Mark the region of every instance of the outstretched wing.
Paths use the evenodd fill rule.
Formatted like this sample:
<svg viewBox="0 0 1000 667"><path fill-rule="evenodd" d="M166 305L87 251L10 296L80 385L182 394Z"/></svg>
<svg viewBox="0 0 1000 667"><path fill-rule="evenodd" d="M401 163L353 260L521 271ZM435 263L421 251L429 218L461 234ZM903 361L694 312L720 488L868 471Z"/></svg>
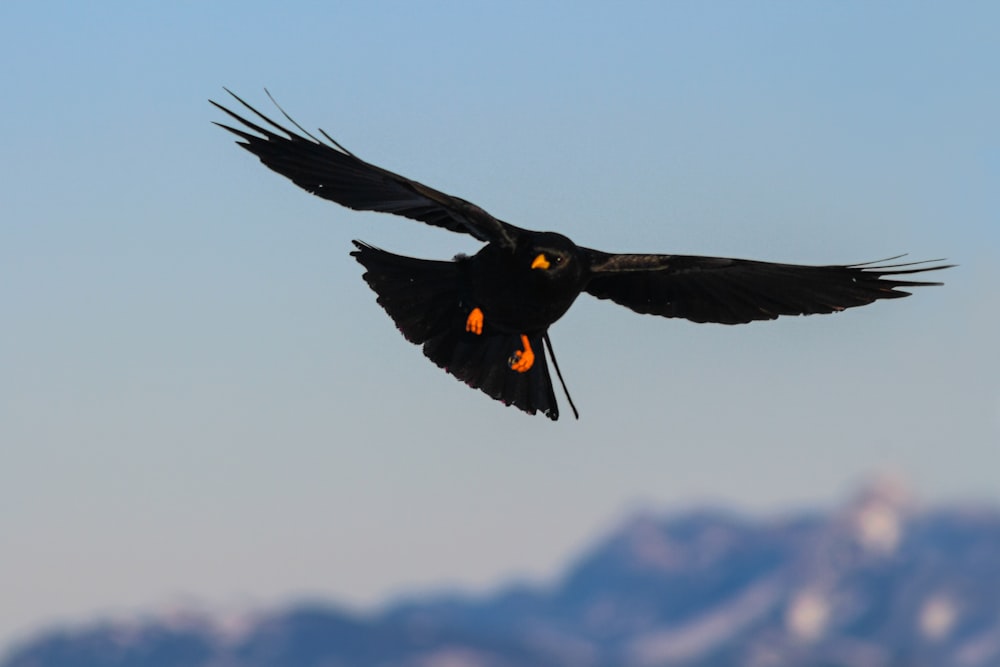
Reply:
<svg viewBox="0 0 1000 667"><path fill-rule="evenodd" d="M209 102L245 126L238 128L220 123L215 123L241 138L238 144L258 157L265 166L288 178L308 192L355 210L374 211L396 214L459 233L468 233L480 240L511 247L520 229L495 218L479 207L463 199L451 196L361 160L320 130L327 142L322 141L303 129L279 107L282 115L303 134L295 132L273 121L227 89L230 95L272 129L256 124L214 101Z"/></svg>
<svg viewBox="0 0 1000 667"><path fill-rule="evenodd" d="M803 315L835 312L885 299L908 296L909 292L898 289L941 284L900 278L904 276L942 269L951 266L921 262L889 264L884 261L850 265L809 266L773 263L738 259L675 255L612 254L581 248L588 257L592 276L585 291L599 298L612 300L639 313L682 318L698 322L733 324L772 319L782 315Z"/></svg>

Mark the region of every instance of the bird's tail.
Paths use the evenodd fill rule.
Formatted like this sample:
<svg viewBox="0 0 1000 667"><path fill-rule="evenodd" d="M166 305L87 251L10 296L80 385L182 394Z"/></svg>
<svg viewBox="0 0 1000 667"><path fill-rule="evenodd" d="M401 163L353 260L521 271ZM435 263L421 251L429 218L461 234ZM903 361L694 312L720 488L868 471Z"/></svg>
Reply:
<svg viewBox="0 0 1000 667"><path fill-rule="evenodd" d="M509 361L522 344L519 332L500 331L490 326L488 314L481 335L466 331L466 319L476 305L470 302L463 286L461 266L456 262L427 260L396 255L355 240L356 250L351 253L366 269L365 280L378 296L377 301L394 321L407 340L422 346L425 356L452 375L494 398L531 414L541 412L555 421L559 413L546 359L546 349L543 344L544 332L527 335L535 355L534 365L525 372L512 371Z"/></svg>

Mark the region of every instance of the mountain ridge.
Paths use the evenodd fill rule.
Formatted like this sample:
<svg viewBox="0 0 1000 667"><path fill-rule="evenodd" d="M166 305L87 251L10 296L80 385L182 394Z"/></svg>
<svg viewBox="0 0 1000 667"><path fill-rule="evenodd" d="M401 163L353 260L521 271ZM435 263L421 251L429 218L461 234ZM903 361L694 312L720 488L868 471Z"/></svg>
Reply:
<svg viewBox="0 0 1000 667"><path fill-rule="evenodd" d="M561 577L546 585L514 584L483 595L429 594L396 601L376 612L361 615L328 603L299 604L247 618L236 628L210 616L194 615L129 623L103 622L79 628L43 632L13 648L0 662L0 667L259 667L267 665L382 667L690 667L814 665L818 667L988 667L1000 666L1000 509L968 506L919 508L898 485L882 482L868 486L839 509L755 518L720 509L698 509L660 517L643 511L614 528L569 564Z"/></svg>

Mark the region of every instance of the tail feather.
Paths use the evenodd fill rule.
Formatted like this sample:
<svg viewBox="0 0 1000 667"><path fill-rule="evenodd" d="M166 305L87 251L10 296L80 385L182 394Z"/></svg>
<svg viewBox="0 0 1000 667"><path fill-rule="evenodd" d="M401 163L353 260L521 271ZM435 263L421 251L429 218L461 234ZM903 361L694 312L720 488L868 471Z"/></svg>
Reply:
<svg viewBox="0 0 1000 667"><path fill-rule="evenodd" d="M528 336L535 354L535 363L527 372L519 373L509 368L509 359L514 351L520 348L520 337L515 334L485 331L479 336L464 331L464 316L458 325L428 340L424 347L425 355L446 371L471 386L508 405L512 405L531 414L541 412L553 420L558 419L558 408L545 357L543 352L541 335Z"/></svg>
<svg viewBox="0 0 1000 667"><path fill-rule="evenodd" d="M377 301L395 322L406 339L423 347L425 356L452 375L498 400L532 414L541 412L553 420L558 419L558 408L548 368L542 332L528 337L535 354L535 363L527 372L519 373L510 369L508 360L521 345L519 333L496 330L490 326L488 316L481 335L465 332L466 318L474 306L468 299L463 288L461 269L457 262L425 260L395 255L355 240L356 250L351 254L367 269L363 277L378 296Z"/></svg>
<svg viewBox="0 0 1000 667"><path fill-rule="evenodd" d="M462 300L458 270L455 262L424 260L395 255L356 241L357 250L351 253L367 270L363 277L370 286L378 295L378 302L396 323L404 337L415 344L423 344L438 332L448 327L460 314Z"/></svg>

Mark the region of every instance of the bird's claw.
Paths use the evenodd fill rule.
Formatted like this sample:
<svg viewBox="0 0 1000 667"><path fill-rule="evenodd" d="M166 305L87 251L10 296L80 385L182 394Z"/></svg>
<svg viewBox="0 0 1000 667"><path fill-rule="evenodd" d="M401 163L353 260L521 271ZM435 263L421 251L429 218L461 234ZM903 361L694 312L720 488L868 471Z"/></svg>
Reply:
<svg viewBox="0 0 1000 667"><path fill-rule="evenodd" d="M482 310L476 306L469 314L466 321L465 328L466 331L477 335L481 335L483 330L484 316Z"/></svg>
<svg viewBox="0 0 1000 667"><path fill-rule="evenodd" d="M521 334L521 341L524 349L515 351L508 361L509 367L513 370L519 373L527 372L534 365L535 356L527 336Z"/></svg>

